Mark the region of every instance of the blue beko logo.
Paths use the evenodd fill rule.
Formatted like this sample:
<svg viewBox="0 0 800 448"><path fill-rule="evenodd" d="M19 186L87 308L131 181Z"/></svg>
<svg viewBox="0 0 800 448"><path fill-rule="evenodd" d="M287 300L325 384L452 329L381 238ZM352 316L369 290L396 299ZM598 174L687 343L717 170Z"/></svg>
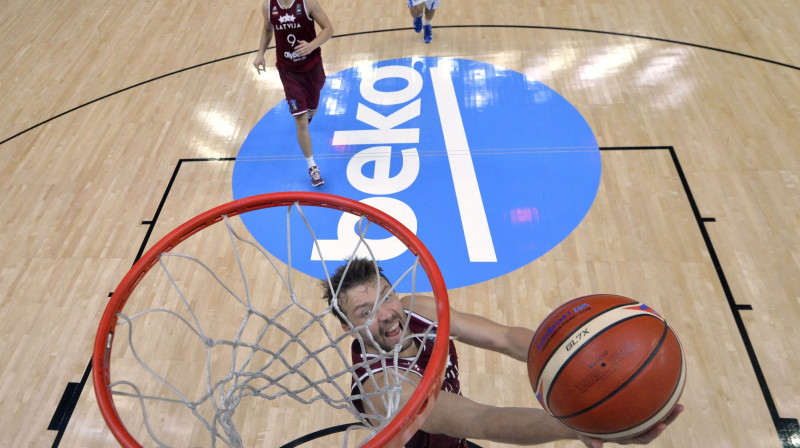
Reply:
<svg viewBox="0 0 800 448"><path fill-rule="evenodd" d="M317 191L345 196L373 206L395 217L419 237L438 262L448 288L467 286L502 276L535 260L563 241L579 224L590 208L599 187L601 171L600 151L590 127L576 109L552 89L517 72L478 61L449 58L408 58L377 62L345 70L328 76L317 115L310 126L315 157L326 183ZM234 199L273 191L312 190L296 137L295 124L283 101L261 119L243 143L232 174ZM305 207L330 270L353 252L358 231L349 215ZM288 256L285 230L285 208L282 219L268 223L263 213L242 216L249 231L264 248L286 263ZM409 268L411 255L400 242L378 232L368 234L371 248L392 280ZM292 267L320 279L324 274L305 223L298 217L292 223Z"/></svg>

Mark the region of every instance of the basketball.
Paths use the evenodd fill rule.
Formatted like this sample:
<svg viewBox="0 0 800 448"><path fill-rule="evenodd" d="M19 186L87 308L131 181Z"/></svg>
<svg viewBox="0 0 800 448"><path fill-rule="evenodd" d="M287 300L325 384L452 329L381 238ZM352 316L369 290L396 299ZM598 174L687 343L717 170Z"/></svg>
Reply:
<svg viewBox="0 0 800 448"><path fill-rule="evenodd" d="M531 384L542 407L563 424L583 434L605 440L623 439L641 434L665 419L676 404L683 390L686 374L684 355L678 337L662 316L646 305L632 299L616 295L598 294L573 299L554 310L536 330L528 355L528 372Z"/></svg>

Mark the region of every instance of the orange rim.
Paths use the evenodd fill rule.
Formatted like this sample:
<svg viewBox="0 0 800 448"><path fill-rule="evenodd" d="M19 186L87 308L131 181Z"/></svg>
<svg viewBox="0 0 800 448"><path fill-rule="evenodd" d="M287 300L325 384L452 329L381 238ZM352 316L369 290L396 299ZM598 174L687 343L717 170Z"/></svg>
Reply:
<svg viewBox="0 0 800 448"><path fill-rule="evenodd" d="M110 388L110 370L109 361L117 320L117 313L121 311L130 295L138 283L155 264L161 253L170 251L193 234L222 220L224 215L233 216L260 209L298 204L330 208L362 216L385 229L399 239L418 257L423 268L428 275L437 304L438 329L429 365L415 391L407 403L389 423L363 446L371 448L386 447L401 447L418 429L431 409L441 387L448 354L450 321L448 296L444 281L433 257L416 235L391 216L375 208L345 197L313 192L280 192L252 196L227 203L209 210L182 224L153 245L132 267L115 290L101 319L96 336L92 360L94 388L100 410L110 430L123 447L142 447L128 431L119 416L114 405Z"/></svg>

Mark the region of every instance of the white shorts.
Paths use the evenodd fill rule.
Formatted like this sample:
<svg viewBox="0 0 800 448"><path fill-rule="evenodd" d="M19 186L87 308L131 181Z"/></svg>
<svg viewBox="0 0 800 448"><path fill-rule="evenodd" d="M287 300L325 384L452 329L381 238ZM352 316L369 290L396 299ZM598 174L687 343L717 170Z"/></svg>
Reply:
<svg viewBox="0 0 800 448"><path fill-rule="evenodd" d="M409 8L420 4L425 3L426 8L429 10L434 10L438 8L440 4L440 0L407 0L407 5Z"/></svg>

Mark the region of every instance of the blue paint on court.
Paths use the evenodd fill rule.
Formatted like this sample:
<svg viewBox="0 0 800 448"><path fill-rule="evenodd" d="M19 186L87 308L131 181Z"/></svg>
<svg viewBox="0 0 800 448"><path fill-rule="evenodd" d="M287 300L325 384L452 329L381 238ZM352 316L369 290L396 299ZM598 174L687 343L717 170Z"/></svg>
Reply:
<svg viewBox="0 0 800 448"><path fill-rule="evenodd" d="M517 72L478 61L447 58L405 58L364 65L328 75L319 110L310 126L315 156L326 183L319 191L368 202L400 219L413 230L436 258L449 288L467 286L499 277L534 261L563 241L582 222L597 193L601 172L600 154L593 132L576 108L554 90ZM265 114L248 136L237 157L233 175L234 198L275 191L312 190L296 138L295 125L284 101ZM244 223L261 245L284 262L288 259L285 209L244 215ZM311 259L313 241L299 216L292 217L292 266L319 279L324 276L320 263ZM339 213L304 207L318 240L330 242L339 239ZM398 277L410 265L408 252L399 256L389 249L381 249L379 257L390 278ZM368 235L375 241L386 236L379 231ZM455 104L446 100L448 90L454 92Z"/></svg>

